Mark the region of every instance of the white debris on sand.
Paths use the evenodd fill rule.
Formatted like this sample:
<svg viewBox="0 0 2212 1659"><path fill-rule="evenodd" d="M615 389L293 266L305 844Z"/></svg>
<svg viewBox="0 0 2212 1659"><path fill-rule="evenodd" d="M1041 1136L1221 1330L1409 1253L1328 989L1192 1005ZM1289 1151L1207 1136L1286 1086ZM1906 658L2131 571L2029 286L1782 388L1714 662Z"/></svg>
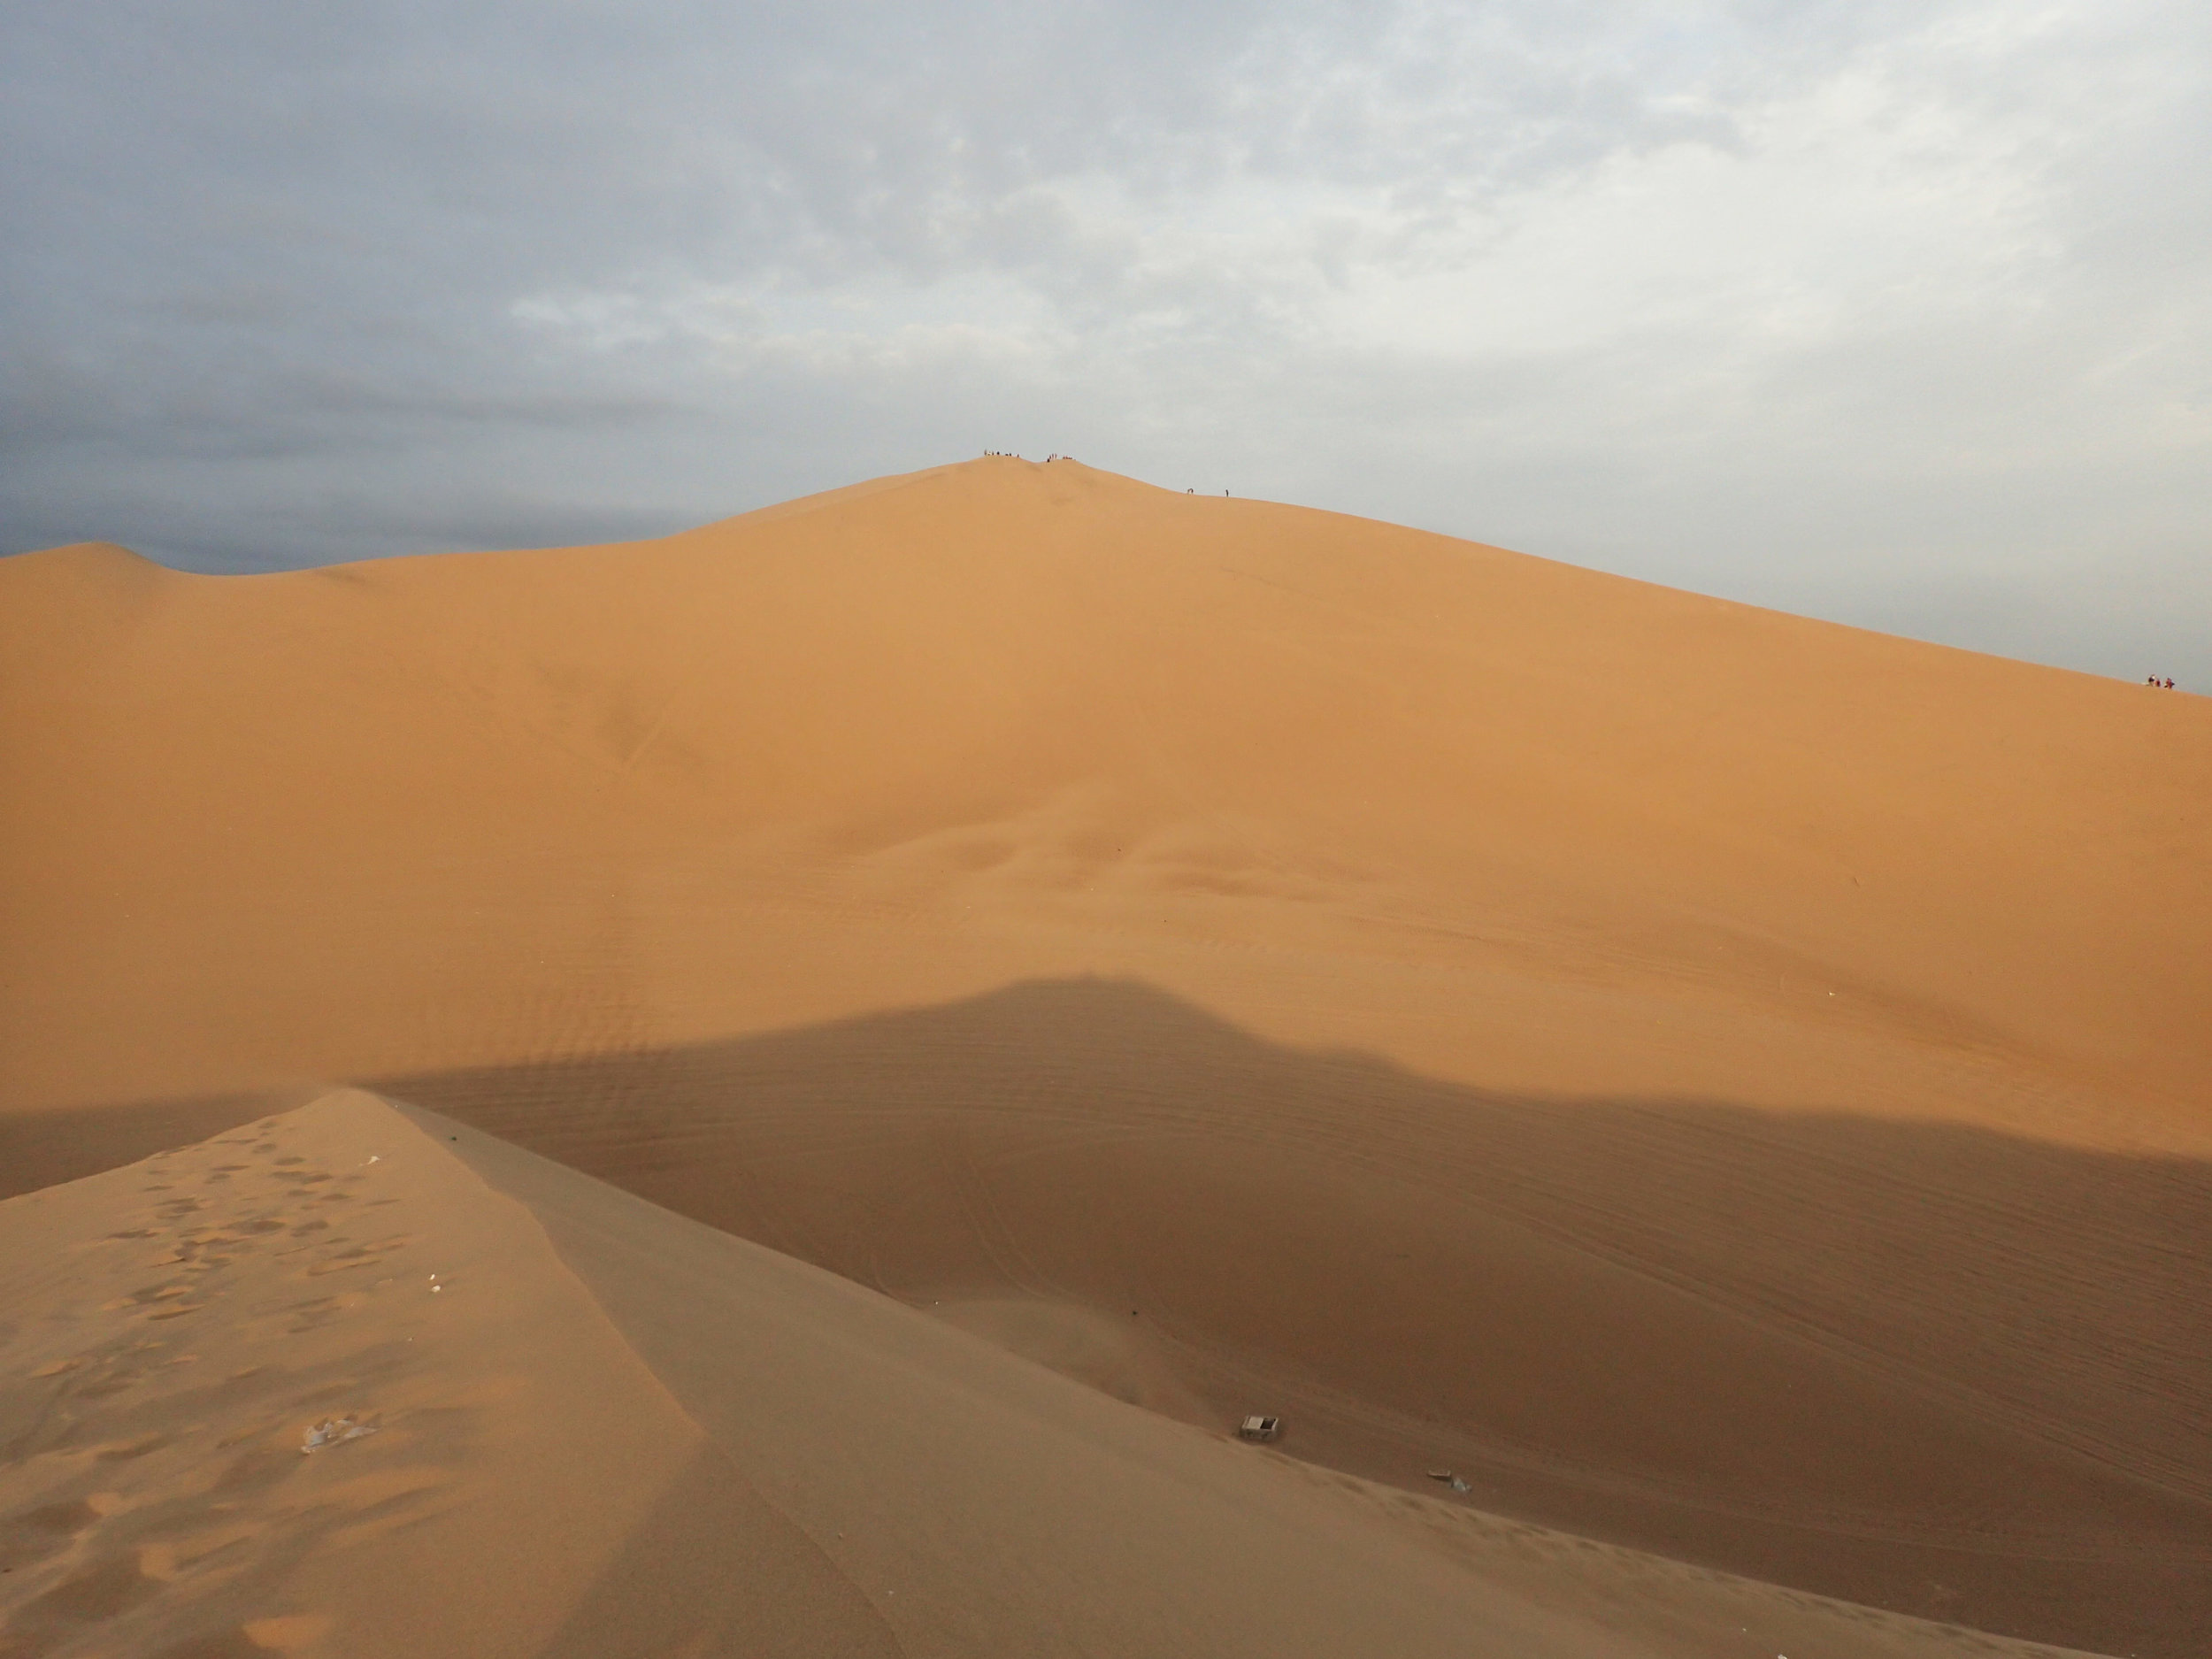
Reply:
<svg viewBox="0 0 2212 1659"><path fill-rule="evenodd" d="M366 1436L379 1432L377 1425L362 1423L351 1416L326 1419L306 1430L301 1449L303 1454L311 1454L326 1447Z"/></svg>

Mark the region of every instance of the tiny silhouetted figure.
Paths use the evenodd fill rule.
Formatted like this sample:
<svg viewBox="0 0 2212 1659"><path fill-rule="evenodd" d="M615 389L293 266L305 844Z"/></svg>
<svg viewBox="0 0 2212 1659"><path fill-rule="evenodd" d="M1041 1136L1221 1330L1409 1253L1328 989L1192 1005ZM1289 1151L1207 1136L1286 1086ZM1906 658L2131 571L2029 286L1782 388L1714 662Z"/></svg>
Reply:
<svg viewBox="0 0 2212 1659"><path fill-rule="evenodd" d="M2170 689L2175 688L2175 682L2171 677L2167 677L2163 683L2163 688Z"/></svg>

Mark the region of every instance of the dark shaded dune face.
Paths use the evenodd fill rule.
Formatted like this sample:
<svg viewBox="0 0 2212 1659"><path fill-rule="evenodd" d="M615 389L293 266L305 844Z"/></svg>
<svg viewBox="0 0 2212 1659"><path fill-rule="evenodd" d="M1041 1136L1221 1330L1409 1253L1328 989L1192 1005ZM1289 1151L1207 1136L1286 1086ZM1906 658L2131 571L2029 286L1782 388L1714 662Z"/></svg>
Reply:
<svg viewBox="0 0 2212 1659"><path fill-rule="evenodd" d="M1373 1061L1275 1047L1141 985L1079 979L1024 986L967 1002L731 1043L576 1064L386 1079L381 1086L695 1217L922 1305L1025 1298L1127 1322L1145 1356L1181 1385L1165 1405L1221 1425L1250 1409L1281 1412L1294 1455L1414 1487L1448 1467L1480 1505L1849 1599L2070 1645L2180 1655L2212 1620L2212 1458L2201 1394L2212 1361L2205 1287L2212 1245L2212 1169L2187 1161L2079 1153L1976 1130L1828 1115L1790 1118L1697 1102L1514 1101L1430 1081Z"/></svg>

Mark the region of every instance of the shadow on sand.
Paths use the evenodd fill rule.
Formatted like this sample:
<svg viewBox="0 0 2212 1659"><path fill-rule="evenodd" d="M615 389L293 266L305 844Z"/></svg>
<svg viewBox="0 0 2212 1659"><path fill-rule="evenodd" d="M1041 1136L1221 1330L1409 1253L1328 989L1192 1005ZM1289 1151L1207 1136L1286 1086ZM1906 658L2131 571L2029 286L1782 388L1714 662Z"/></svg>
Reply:
<svg viewBox="0 0 2212 1659"><path fill-rule="evenodd" d="M1512 1098L1418 1077L1371 1057L1273 1045L1145 985L1086 979L1025 983L970 1001L726 1041L564 1062L361 1079L695 1217L924 1306L942 1296L1037 1298L1124 1319L1221 1423L1247 1409L1281 1412L1290 1454L1433 1493L1427 1468L1459 1471L1479 1506L1846 1600L2071 1646L2182 1659L2212 1626L2212 1165L2079 1151L1966 1127L1832 1112L1784 1115L1700 1101ZM261 1096L12 1120L13 1166L65 1177L209 1133L272 1106Z"/></svg>

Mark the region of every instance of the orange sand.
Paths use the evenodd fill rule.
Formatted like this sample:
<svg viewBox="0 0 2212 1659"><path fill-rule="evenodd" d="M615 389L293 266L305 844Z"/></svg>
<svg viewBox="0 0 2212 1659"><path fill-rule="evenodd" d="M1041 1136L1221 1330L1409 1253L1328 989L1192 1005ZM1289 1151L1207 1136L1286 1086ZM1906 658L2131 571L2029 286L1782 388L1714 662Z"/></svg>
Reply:
<svg viewBox="0 0 2212 1659"><path fill-rule="evenodd" d="M803 1626L939 1651L1302 1651L1321 1652L1729 1653L1717 1584L1653 1555L1918 1616L2119 1654L2192 1655L2212 1619L2212 704L1769 613L1331 514L1158 491L1080 466L995 458L839 491L649 544L403 560L263 578L188 577L91 546L0 560L0 1190L27 1192L366 1081L783 1255L704 1232L480 1139L466 1156L528 1212L452 1195L453 1153L399 1199L534 1292L362 1408L428 1414L528 1373L534 1403L438 1460L451 1487L388 1541L258 1487L245 1564L81 1593L234 1617L366 1619L329 1652L425 1651L375 1590L435 1543L501 1623L449 1651L602 1651L665 1572L724 1584L729 1560L703 1544L604 1574L743 1487L824 1550L804 1503L873 1503L937 1586L911 1626L846 1562L703 1617L736 1650ZM8 1204L4 1268L119 1343L140 1312L87 1310L100 1253L54 1256L122 1225L142 1179L119 1171ZM177 1386L124 1427L186 1443L186 1419L297 1437L303 1396ZM372 1296L301 1340L298 1375L355 1379L416 1317ZM770 1281L820 1348L806 1387L732 1363ZM528 1449L580 1433L626 1466L592 1523L541 1545L549 1494L593 1479ZM1819 1610L1821 1653L1946 1652L1939 1630ZM352 1150L391 1112L347 1094L283 1131ZM1095 1533L1044 1525L1032 1465L1100 1490ZM48 1399L18 1365L43 1322L1 1310L0 1410ZM268 1340L274 1286L192 1317L239 1348ZM910 1416L895 1383L916 1342L969 1382ZM214 1456L195 1440L142 1464L182 1515ZM1243 1409L1281 1411L1290 1432L1266 1453L1217 1440ZM898 1479L818 1468L853 1432ZM396 1457L398 1428L298 1462ZM89 1571L110 1518L52 1532ZM959 1470L956 1526L927 1494Z"/></svg>

